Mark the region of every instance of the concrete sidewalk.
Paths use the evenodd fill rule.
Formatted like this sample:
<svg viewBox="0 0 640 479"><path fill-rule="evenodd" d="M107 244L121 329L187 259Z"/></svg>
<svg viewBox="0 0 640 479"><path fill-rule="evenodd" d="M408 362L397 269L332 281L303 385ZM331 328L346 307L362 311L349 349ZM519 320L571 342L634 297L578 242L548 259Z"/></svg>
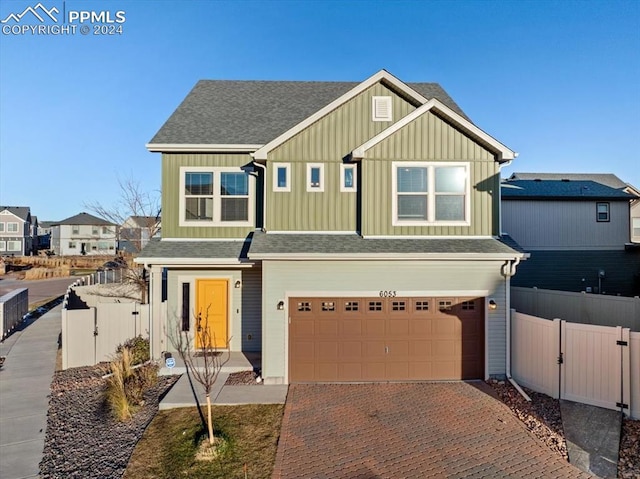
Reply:
<svg viewBox="0 0 640 479"><path fill-rule="evenodd" d="M603 478L617 478L617 469L622 417L621 412L566 400L560 400L561 413L568 454L570 463L582 470Z"/></svg>
<svg viewBox="0 0 640 479"><path fill-rule="evenodd" d="M234 372L260 370L259 356L254 358L249 354L233 352L229 361L223 366L219 375L212 388L211 395L212 402L217 405L266 404L283 404L287 398L288 385L224 385L230 374ZM176 368L170 370L166 368L161 368L161 374L176 373L182 373L181 377L172 388L160 402L159 406L160 410L184 407L195 407L194 393L197 397L200 405L206 404L206 398L202 387L194 378L187 374L182 362L177 358Z"/></svg>
<svg viewBox="0 0 640 479"><path fill-rule="evenodd" d="M50 387L55 368L58 345L58 338L61 331L61 306L57 306L39 318L22 323L13 334L0 343L0 355L6 356L6 361L0 371L0 479L36 478L39 474L39 464L43 455Z"/></svg>

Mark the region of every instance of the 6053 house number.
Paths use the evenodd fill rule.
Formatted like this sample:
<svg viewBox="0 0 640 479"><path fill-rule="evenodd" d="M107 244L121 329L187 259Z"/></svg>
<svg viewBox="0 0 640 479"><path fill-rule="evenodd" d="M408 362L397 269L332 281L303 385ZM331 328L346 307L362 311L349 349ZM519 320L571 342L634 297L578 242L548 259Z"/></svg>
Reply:
<svg viewBox="0 0 640 479"><path fill-rule="evenodd" d="M379 293L380 297L387 298L387 297L392 298L397 296L397 291L391 290L381 290Z"/></svg>

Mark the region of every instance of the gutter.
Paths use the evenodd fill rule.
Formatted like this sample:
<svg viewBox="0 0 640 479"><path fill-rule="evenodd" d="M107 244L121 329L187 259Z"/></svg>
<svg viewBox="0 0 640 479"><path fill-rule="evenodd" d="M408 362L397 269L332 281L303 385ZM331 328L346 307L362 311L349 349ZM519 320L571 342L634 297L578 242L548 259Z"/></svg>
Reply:
<svg viewBox="0 0 640 479"><path fill-rule="evenodd" d="M267 181L268 181L266 177L267 173L266 166L261 164L256 161L253 153L249 154L254 158L253 164L257 166L263 170L263 179L264 177L263 186L263 194L262 217L262 230L266 232L267 231L267 223L266 225L267 217L267 210L266 206L267 200Z"/></svg>
<svg viewBox="0 0 640 479"><path fill-rule="evenodd" d="M517 265L520 263L520 258L516 258L515 261L510 261L505 264L508 268L503 267L503 272L506 272L505 277L505 287L507 292L506 299L506 310L507 314L506 321L506 335L507 339L506 346L506 375L507 379L513 386L523 397L527 402L531 402L531 399L524 391L511 375L511 316L512 312L510 302L510 279L515 273Z"/></svg>

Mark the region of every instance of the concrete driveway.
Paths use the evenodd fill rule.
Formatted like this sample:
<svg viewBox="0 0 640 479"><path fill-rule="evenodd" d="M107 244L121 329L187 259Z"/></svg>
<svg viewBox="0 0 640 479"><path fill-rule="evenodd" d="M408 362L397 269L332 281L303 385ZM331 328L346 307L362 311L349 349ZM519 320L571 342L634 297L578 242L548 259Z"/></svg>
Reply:
<svg viewBox="0 0 640 479"><path fill-rule="evenodd" d="M551 452L529 433L521 422L500 402L491 396L489 386L481 382L454 382L448 383L359 384L329 385L292 385L289 390L278 447L273 478L427 478L505 478L585 478L590 477Z"/></svg>

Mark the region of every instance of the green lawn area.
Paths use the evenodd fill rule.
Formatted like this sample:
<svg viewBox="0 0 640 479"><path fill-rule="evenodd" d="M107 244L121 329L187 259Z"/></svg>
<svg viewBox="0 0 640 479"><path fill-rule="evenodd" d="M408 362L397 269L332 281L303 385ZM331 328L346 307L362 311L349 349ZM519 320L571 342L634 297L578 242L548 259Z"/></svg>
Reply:
<svg viewBox="0 0 640 479"><path fill-rule="evenodd" d="M243 405L241 406L213 406L214 428L217 436L223 437L226 441L227 447L217 458L205 461L195 459L200 441L206 437L206 432L203 428L196 408L183 408L160 411L150 424L133 453L123 479L227 478L253 479L271 477L283 411L283 405ZM206 417L206 408L202 409Z"/></svg>

